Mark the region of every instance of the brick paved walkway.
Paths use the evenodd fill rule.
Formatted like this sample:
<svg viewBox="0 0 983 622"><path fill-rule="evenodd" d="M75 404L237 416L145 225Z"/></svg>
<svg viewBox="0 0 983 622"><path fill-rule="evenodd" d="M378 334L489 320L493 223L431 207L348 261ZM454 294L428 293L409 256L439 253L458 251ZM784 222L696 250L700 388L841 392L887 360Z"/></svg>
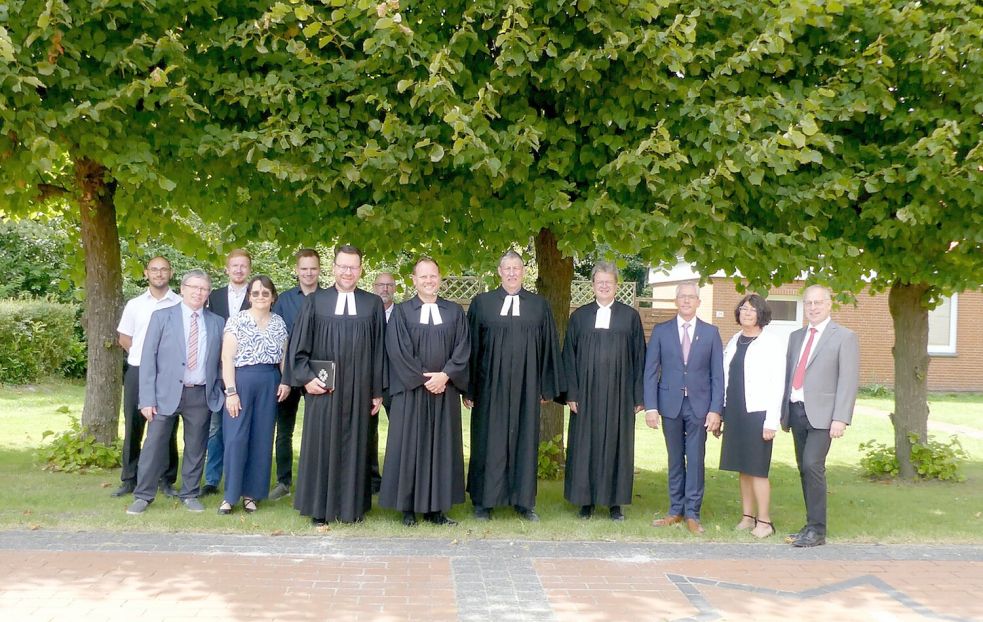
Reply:
<svg viewBox="0 0 983 622"><path fill-rule="evenodd" d="M81 620L153 622L159 620L379 620L554 621L755 620L791 622L801 620L983 620L983 546L868 546L832 545L803 551L779 544L679 544L413 540L372 540L323 536L297 537L37 532L0 532L0 620L9 621Z"/></svg>

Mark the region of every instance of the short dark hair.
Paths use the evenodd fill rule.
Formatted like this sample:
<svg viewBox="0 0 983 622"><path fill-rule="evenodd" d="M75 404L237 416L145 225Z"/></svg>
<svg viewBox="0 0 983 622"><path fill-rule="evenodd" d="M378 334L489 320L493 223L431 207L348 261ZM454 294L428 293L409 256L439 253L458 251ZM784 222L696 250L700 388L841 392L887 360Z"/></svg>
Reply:
<svg viewBox="0 0 983 622"><path fill-rule="evenodd" d="M362 251L354 245L347 244L343 244L336 247L334 252L334 256L335 262L341 253L356 255L359 259L360 264L362 261Z"/></svg>
<svg viewBox="0 0 983 622"><path fill-rule="evenodd" d="M320 256L318 252L314 249L308 248L303 248L298 251L295 255L295 261L298 262L303 258L316 258L320 265Z"/></svg>
<svg viewBox="0 0 983 622"><path fill-rule="evenodd" d="M758 294L754 293L743 296L735 308L734 313L735 321L740 325L740 308L746 303L750 304L756 311L756 324L760 327L765 327L771 322L772 316L772 312L766 300Z"/></svg>
<svg viewBox="0 0 983 622"><path fill-rule="evenodd" d="M251 295L252 288L255 282L259 282L263 288L268 289L272 294L272 298L271 305L277 301L278 296L276 288L270 277L262 274L251 278L247 286L247 296Z"/></svg>

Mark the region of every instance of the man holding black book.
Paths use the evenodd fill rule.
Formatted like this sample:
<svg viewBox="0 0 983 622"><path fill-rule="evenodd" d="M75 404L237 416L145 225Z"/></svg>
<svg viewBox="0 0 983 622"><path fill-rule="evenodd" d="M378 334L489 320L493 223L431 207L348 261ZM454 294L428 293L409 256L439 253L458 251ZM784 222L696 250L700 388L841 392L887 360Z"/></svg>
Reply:
<svg viewBox="0 0 983 622"><path fill-rule="evenodd" d="M293 386L303 386L306 393L304 424L293 507L317 524L336 521L359 522L371 506L368 451L369 417L377 416L382 403L385 317L381 298L356 287L362 271L361 250L344 244L336 249L333 271L336 280L333 287L318 290L307 296L294 324L288 355L291 366L289 377Z"/></svg>

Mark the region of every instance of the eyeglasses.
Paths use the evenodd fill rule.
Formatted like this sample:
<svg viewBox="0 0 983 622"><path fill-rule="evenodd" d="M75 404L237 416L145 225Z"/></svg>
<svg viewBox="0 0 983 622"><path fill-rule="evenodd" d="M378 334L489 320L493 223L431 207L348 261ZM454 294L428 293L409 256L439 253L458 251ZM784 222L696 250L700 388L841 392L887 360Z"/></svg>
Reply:
<svg viewBox="0 0 983 622"><path fill-rule="evenodd" d="M803 301L803 305L807 307L820 307L826 305L832 301L826 300L819 300L817 301L813 300L811 301Z"/></svg>
<svg viewBox="0 0 983 622"><path fill-rule="evenodd" d="M687 294L679 294L681 295L677 295L676 299L679 300L695 300L699 299L699 296L695 295Z"/></svg>
<svg viewBox="0 0 983 622"><path fill-rule="evenodd" d="M338 272L343 273L347 272L354 273L359 271L361 266L360 265L356 266L352 266L337 264L335 264L335 268Z"/></svg>
<svg viewBox="0 0 983 622"><path fill-rule="evenodd" d="M167 273L171 272L171 268L167 267L149 267L146 272L153 273Z"/></svg>
<svg viewBox="0 0 983 622"><path fill-rule="evenodd" d="M751 313L757 313L757 309L753 307L746 306L742 306L738 308L740 312Z"/></svg>
<svg viewBox="0 0 983 622"><path fill-rule="evenodd" d="M208 292L210 289L210 287L202 286L196 286L187 284L183 284L181 288L186 288L193 291L204 292Z"/></svg>
<svg viewBox="0 0 983 622"><path fill-rule="evenodd" d="M271 298L273 293L268 290L262 290L258 291L254 290L250 292L250 297L255 298Z"/></svg>
<svg viewBox="0 0 983 622"><path fill-rule="evenodd" d="M375 287L380 288L390 288L394 289L395 287L395 283L376 282L378 283L375 283Z"/></svg>

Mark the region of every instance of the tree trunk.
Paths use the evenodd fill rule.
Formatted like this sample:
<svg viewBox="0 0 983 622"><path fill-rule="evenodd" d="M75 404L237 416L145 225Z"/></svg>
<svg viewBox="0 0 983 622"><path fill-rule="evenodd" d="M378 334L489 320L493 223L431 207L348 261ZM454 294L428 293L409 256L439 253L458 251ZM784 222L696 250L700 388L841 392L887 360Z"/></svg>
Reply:
<svg viewBox="0 0 983 622"><path fill-rule="evenodd" d="M895 411L891 417L895 433L896 455L899 462L900 476L904 479L912 479L917 475L911 461L911 444L908 434L913 432L922 443L927 439L927 420L929 412L927 402L927 375L930 358L927 353L928 343L928 311L923 305L924 296L930 287L926 284L902 284L897 282L892 285L889 295L889 306L893 321L895 340L893 351L895 367Z"/></svg>
<svg viewBox="0 0 983 622"><path fill-rule="evenodd" d="M81 220L81 235L85 265L85 305L83 324L87 339L87 362L86 391L81 423L84 432L103 444L110 444L117 438L122 384L120 349L117 345L116 327L120 312L122 279L119 237L114 203L115 183L104 166L83 157L75 161L75 174Z"/></svg>
<svg viewBox="0 0 983 622"><path fill-rule="evenodd" d="M557 243L557 239L551 230L545 228L540 230L535 239L536 258L538 266L538 274L536 285L538 293L546 298L552 309L556 321L560 343L562 343L569 322L571 295L571 286L574 272L573 259L561 256ZM543 404L539 438L544 441L560 436L560 448L563 449L564 407L555 403Z"/></svg>

